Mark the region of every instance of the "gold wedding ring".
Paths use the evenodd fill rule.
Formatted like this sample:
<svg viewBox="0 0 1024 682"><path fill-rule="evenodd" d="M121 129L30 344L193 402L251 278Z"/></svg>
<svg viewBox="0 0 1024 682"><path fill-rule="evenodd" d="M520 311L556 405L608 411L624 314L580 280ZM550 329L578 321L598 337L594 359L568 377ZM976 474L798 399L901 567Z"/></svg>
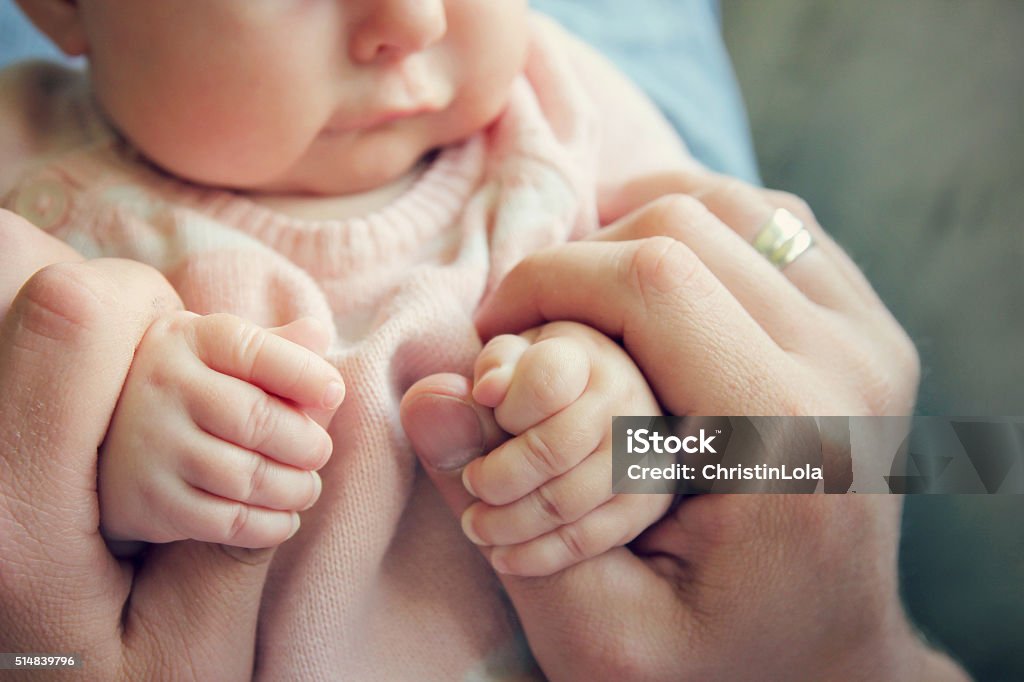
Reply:
<svg viewBox="0 0 1024 682"><path fill-rule="evenodd" d="M754 238L753 245L756 250L779 269L783 269L807 251L814 243L813 237L800 219L784 208L778 208Z"/></svg>

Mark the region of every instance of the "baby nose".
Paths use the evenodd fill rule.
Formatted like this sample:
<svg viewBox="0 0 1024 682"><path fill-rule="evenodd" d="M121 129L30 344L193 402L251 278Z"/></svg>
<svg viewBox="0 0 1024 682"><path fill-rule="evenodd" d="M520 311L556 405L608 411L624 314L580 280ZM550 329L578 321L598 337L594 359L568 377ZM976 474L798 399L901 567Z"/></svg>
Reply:
<svg viewBox="0 0 1024 682"><path fill-rule="evenodd" d="M358 25L351 40L350 49L352 60L365 63L380 59L395 59L424 49L440 40L447 31L446 0L372 0L366 4L367 12Z"/></svg>

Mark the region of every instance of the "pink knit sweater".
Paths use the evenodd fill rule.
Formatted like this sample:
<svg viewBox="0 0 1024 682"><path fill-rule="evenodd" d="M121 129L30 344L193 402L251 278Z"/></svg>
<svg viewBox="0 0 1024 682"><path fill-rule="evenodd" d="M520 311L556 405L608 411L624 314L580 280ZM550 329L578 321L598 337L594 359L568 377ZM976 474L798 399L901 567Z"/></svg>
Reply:
<svg viewBox="0 0 1024 682"><path fill-rule="evenodd" d="M301 531L278 550L262 598L255 674L263 679L446 680L531 676L532 664L514 614L487 564L463 535L416 462L400 426L397 406L405 390L420 377L442 371L469 373L480 343L470 318L482 295L528 252L596 230L595 194L599 185L689 163L680 143L650 105L602 60L551 24L537 19L528 68L515 84L506 113L486 131L439 153L413 187L385 209L351 220L302 221L271 211L238 194L183 183L147 165L101 123L83 95L82 78L37 65L1 79L0 122L16 120L17 139L0 135L0 158L23 171L2 203L89 256L117 256L147 262L162 271L195 313L227 311L270 327L310 314L329 324L333 339L328 359L338 366L348 385L348 396L329 429L336 448L323 472L323 497L304 515Z"/></svg>

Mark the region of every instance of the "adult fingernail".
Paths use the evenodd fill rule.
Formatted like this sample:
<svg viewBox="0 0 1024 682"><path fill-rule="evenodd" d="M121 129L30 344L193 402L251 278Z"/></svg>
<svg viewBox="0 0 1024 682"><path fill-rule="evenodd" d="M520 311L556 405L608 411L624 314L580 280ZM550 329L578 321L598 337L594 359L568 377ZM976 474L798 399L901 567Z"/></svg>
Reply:
<svg viewBox="0 0 1024 682"><path fill-rule="evenodd" d="M407 413L406 430L415 451L424 463L439 471L456 471L484 453L483 427L474 409L464 401L446 396L432 395L419 398L416 405Z"/></svg>

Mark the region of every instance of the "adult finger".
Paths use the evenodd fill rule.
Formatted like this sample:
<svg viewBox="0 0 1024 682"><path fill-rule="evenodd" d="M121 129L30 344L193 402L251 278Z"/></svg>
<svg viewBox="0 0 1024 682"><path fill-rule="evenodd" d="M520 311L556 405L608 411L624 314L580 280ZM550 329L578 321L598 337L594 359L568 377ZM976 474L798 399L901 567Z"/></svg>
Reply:
<svg viewBox="0 0 1024 682"><path fill-rule="evenodd" d="M697 200L710 212L737 234L745 245L734 249L750 252L765 260L751 246L760 231L774 216L777 209L784 208L796 216L814 239L814 246L784 268L783 274L809 298L826 307L847 310L864 307L863 275L851 280L850 270L857 271L846 255L821 227L806 203L794 196L779 192L772 193L727 176L704 172L673 172L640 179L624 187L612 200L620 207L635 205L637 209L663 197L682 194ZM624 214L611 228L628 227L633 220ZM687 217L685 211L681 217L662 222L665 229L672 229L673 223ZM593 238L607 238L602 230ZM624 231L620 229L609 229L612 233Z"/></svg>
<svg viewBox="0 0 1024 682"><path fill-rule="evenodd" d="M621 242L663 236L675 239L685 244L730 292L756 321L782 346L789 348L806 343L808 334L821 335L817 325L794 324L794 321L823 321L820 308L811 301L822 302L814 291L806 294L754 249L736 232L698 200L690 196L677 194L660 197L612 225L591 236L590 240L601 242ZM834 274L825 271L820 279L837 278Z"/></svg>
<svg viewBox="0 0 1024 682"><path fill-rule="evenodd" d="M647 680L677 680L676 666L650 662L672 659L664 653L679 650L678 639L687 636L683 610L671 582L624 548L618 548L549 578L524 578L508 575L500 576L523 624L531 649L550 680L599 679L632 679L629 673L643 670ZM472 403L470 380L456 375L434 375L415 384L402 400L402 423L424 467L457 518L474 500L461 484L461 468L501 442L503 436L488 412ZM654 611L634 608L639 603L665 605ZM604 595L600 600L593 599L596 593ZM481 548L486 557L490 548Z"/></svg>
<svg viewBox="0 0 1024 682"><path fill-rule="evenodd" d="M0 299L0 321L5 317L14 294L33 274L47 265L60 262L78 263L85 259L68 245L36 227L20 216L8 210L0 209L0 291L5 293Z"/></svg>
<svg viewBox="0 0 1024 682"><path fill-rule="evenodd" d="M777 377L790 375L799 386L802 369L780 348L688 246L666 236L627 242L577 242L541 251L515 267L477 313L477 327L484 338L531 327L553 320L571 320L588 324L623 343L671 414L775 414L791 411L790 396L779 395Z"/></svg>
<svg viewBox="0 0 1024 682"><path fill-rule="evenodd" d="M0 407L0 551L4 576L0 599L0 643L6 651L61 650L110 651L118 633L121 613L130 585L128 576L109 553L99 533L96 475L97 452L126 376L136 344L152 320L163 311L180 306L180 301L165 280L146 266L122 260L100 260L83 263L63 263L42 268L20 290L0 328L0 386L5 387ZM54 627L68 621L88 617L90 628Z"/></svg>
<svg viewBox="0 0 1024 682"><path fill-rule="evenodd" d="M455 374L438 374L420 380L407 391L400 405L401 421L414 449L427 472L454 513L459 516L475 499L464 487L462 481L463 469L469 462L496 447L508 437L495 422L491 409L479 405L472 399L472 385L469 379Z"/></svg>

